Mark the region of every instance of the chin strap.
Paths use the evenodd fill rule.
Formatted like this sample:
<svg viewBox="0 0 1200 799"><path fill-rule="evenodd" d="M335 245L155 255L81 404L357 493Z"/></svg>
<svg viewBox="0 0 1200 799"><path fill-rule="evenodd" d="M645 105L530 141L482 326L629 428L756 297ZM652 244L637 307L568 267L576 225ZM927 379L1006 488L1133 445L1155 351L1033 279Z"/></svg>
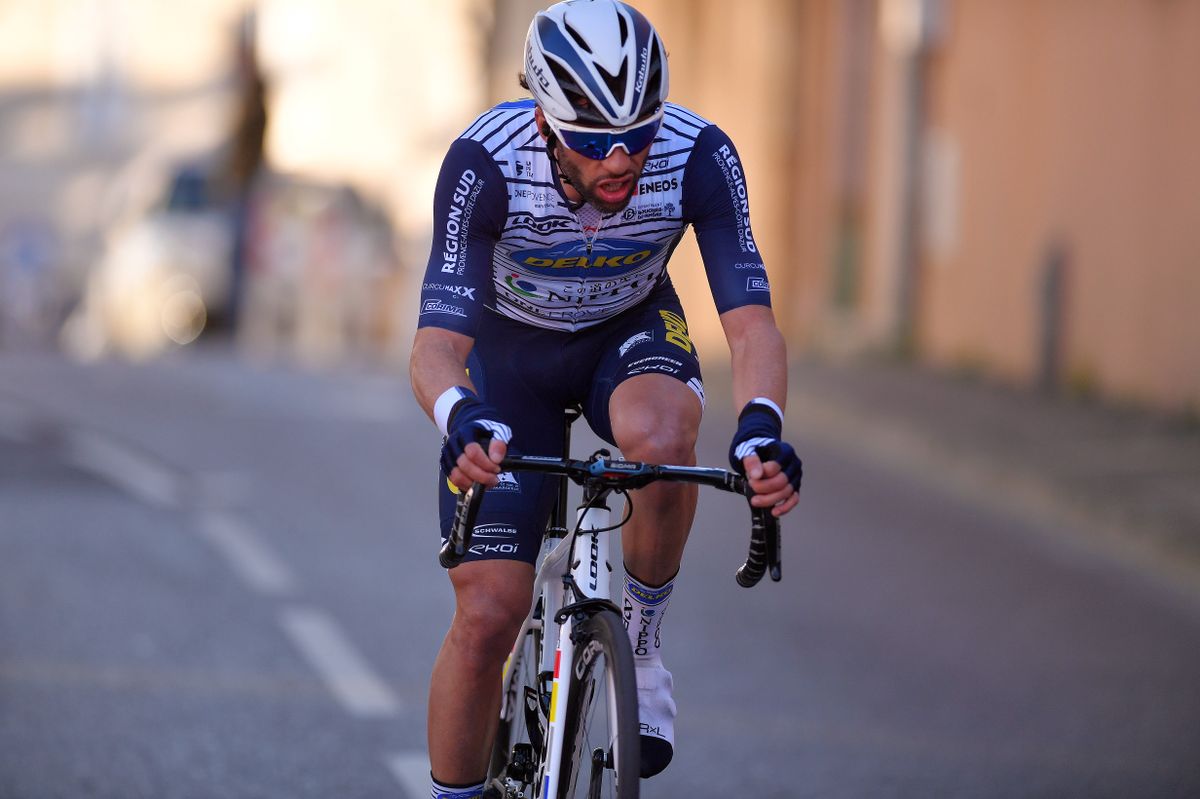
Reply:
<svg viewBox="0 0 1200 799"><path fill-rule="evenodd" d="M570 179L562 170L555 152L558 144L557 138L552 130L547 129L546 148L548 157L552 164L554 173L562 183L569 185L573 185Z"/></svg>

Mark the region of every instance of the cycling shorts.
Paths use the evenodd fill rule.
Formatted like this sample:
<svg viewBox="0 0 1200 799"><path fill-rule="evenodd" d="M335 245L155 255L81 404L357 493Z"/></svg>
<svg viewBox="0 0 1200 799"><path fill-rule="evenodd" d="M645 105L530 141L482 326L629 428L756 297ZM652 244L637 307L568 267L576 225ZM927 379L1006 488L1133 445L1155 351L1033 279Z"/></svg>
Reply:
<svg viewBox="0 0 1200 799"><path fill-rule="evenodd" d="M633 376L652 373L672 376L690 387L704 403L697 349L689 338L682 308L673 288L667 283L636 307L598 325L571 332L534 327L488 311L483 317L468 362L468 373L481 399L497 408L505 422L513 428L510 453L563 457L564 408L579 405L595 434L615 446L608 411L609 400L617 386ZM473 534L473 542L465 561L499 558L535 562L561 478L524 472L500 474L500 483L487 491ZM439 471L439 500L442 539L448 538L458 492Z"/></svg>

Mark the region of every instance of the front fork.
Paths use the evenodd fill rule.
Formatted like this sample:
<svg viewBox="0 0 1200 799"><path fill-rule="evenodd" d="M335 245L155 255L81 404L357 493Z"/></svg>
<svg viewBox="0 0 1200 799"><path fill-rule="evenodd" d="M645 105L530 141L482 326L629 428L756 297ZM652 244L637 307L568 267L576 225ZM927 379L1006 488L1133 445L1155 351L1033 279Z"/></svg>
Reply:
<svg viewBox="0 0 1200 799"><path fill-rule="evenodd" d="M547 585L547 595L554 595L556 607L543 616L544 623L554 618L564 605L585 599L611 601L609 550L609 536L596 531L604 530L610 526L610 510L601 499L580 510L578 524L581 531L574 539L575 547L570 564L570 579L576 588L574 592L564 574L562 589ZM541 782L541 799L557 796L564 749L564 732L562 717L567 700L569 677L574 666L575 645L572 639L574 619L569 617L560 625L557 647L553 655L553 675L547 736L550 756Z"/></svg>

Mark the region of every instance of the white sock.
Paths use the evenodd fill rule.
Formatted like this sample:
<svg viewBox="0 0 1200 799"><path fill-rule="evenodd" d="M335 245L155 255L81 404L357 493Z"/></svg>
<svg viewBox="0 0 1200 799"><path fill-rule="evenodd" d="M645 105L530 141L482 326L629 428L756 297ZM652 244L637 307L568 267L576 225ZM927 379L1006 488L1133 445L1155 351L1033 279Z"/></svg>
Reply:
<svg viewBox="0 0 1200 799"><path fill-rule="evenodd" d="M650 776L662 770L670 760L674 743L674 721L677 709L672 695L673 685L672 675L663 665L661 655L661 626L674 586L674 578L662 586L656 587L647 586L626 571L623 587L623 616L634 656L638 694L640 734L643 738L643 777ZM656 739L662 743L647 742L646 739Z"/></svg>
<svg viewBox="0 0 1200 799"><path fill-rule="evenodd" d="M674 579L659 587L649 587L626 571L623 586L623 610L624 620L633 652L636 666L641 667L656 665L661 667L661 626L674 586Z"/></svg>

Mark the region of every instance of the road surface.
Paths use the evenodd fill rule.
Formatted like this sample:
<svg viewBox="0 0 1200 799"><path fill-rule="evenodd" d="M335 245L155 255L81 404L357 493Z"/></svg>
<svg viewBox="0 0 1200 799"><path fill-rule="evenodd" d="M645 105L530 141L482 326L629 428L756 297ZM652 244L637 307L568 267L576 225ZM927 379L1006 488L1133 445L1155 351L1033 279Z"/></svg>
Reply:
<svg viewBox="0 0 1200 799"><path fill-rule="evenodd" d="M114 363L79 366L48 355L0 353L0 799L280 798L311 797L424 799L428 792L424 742L425 692L432 661L449 618L452 594L436 560L434 491L438 436L413 402L404 377L373 369L318 375L280 368L254 368L212 349L143 366ZM792 419L806 465L803 503L785 526L783 582L744 591L732 580L747 538L744 508L726 494L704 496L664 636L680 708L677 757L665 774L643 784L644 797L1200 797L1200 604L1044 528L976 506L939 486L805 439L801 420ZM723 465L731 414L712 402L700 446L700 462Z"/></svg>

